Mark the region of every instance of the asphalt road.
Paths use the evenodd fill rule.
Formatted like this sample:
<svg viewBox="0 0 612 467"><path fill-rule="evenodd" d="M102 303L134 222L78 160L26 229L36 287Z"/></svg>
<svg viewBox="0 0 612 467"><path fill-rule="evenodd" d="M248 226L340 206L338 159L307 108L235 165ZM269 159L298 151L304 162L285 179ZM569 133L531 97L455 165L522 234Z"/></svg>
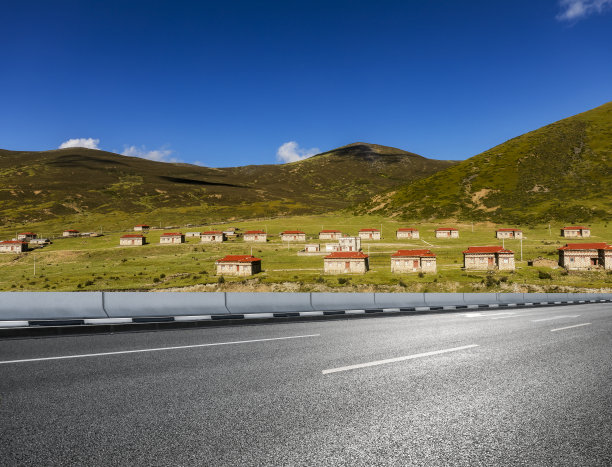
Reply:
<svg viewBox="0 0 612 467"><path fill-rule="evenodd" d="M572 306L272 324L0 341L0 465L205 465L209 466L240 465L441 465L612 465L612 304L593 304Z"/></svg>

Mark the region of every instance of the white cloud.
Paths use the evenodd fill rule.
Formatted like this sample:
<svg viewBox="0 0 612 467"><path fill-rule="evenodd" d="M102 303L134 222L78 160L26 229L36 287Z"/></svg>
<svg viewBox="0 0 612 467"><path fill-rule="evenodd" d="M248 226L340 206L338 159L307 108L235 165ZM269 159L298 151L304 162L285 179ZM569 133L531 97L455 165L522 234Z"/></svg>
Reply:
<svg viewBox="0 0 612 467"><path fill-rule="evenodd" d="M126 156L143 158L155 161L164 162L181 162L181 160L174 157L169 157L172 155L173 151L169 149L163 148L147 151L145 146L138 147L133 145L131 146L125 146L122 154Z"/></svg>
<svg viewBox="0 0 612 467"><path fill-rule="evenodd" d="M300 161L313 156L321 152L318 148L303 149L299 147L298 143L294 141L290 141L283 144L278 148L277 153L277 159L284 163Z"/></svg>
<svg viewBox="0 0 612 467"><path fill-rule="evenodd" d="M561 21L572 21L581 19L595 13L601 13L608 7L612 6L612 0L560 0L559 4L562 10L557 16L557 19Z"/></svg>
<svg viewBox="0 0 612 467"><path fill-rule="evenodd" d="M100 141L99 139L89 138L73 138L63 142L59 147L59 149L68 148L79 147L93 149L99 149L98 145Z"/></svg>

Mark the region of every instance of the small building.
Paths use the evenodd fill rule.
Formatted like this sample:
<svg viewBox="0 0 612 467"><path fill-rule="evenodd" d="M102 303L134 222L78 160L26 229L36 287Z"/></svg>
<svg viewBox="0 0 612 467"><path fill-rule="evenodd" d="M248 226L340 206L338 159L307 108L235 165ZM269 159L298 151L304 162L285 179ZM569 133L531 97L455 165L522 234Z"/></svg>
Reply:
<svg viewBox="0 0 612 467"><path fill-rule="evenodd" d="M351 252L354 251L356 252L361 250L361 237L342 237L337 241L339 241L338 246L339 244L339 251Z"/></svg>
<svg viewBox="0 0 612 467"><path fill-rule="evenodd" d="M230 227L232 228L228 228L222 232L225 234L226 238L235 238L238 236L238 232L236 231L241 230L234 227Z"/></svg>
<svg viewBox="0 0 612 467"><path fill-rule="evenodd" d="M568 244L558 249L559 253L559 265L569 270L584 270L600 268L608 269L612 269L612 246L602 242L600 243L588 243Z"/></svg>
<svg viewBox="0 0 612 467"><path fill-rule="evenodd" d="M439 228L435 230L435 237L438 238L459 238L459 233L458 229L454 228Z"/></svg>
<svg viewBox="0 0 612 467"><path fill-rule="evenodd" d="M29 244L31 245L35 245L43 247L49 244L51 244L51 241L47 238L35 238L37 239L30 240Z"/></svg>
<svg viewBox="0 0 612 467"><path fill-rule="evenodd" d="M523 233L521 229L511 228L503 228L496 230L496 238L503 239L508 239L506 238L515 239L519 239L523 238Z"/></svg>
<svg viewBox="0 0 612 467"><path fill-rule="evenodd" d="M327 252L331 252L340 251L340 244L338 243L326 243L325 246L325 251Z"/></svg>
<svg viewBox="0 0 612 467"><path fill-rule="evenodd" d="M65 237L78 237L79 235L79 231L77 230L71 229L67 229L63 231L62 236Z"/></svg>
<svg viewBox="0 0 612 467"><path fill-rule="evenodd" d="M396 232L396 238L399 239L417 239L420 237L419 232L417 229L413 228L399 228Z"/></svg>
<svg viewBox="0 0 612 467"><path fill-rule="evenodd" d="M464 268L467 270L490 270L494 269L503 270L515 270L514 253L500 246L475 246L463 251L464 257Z"/></svg>
<svg viewBox="0 0 612 467"><path fill-rule="evenodd" d="M185 234L187 238L200 237L201 233L196 231L192 231L190 232L186 232L186 234Z"/></svg>
<svg viewBox="0 0 612 467"><path fill-rule="evenodd" d="M350 274L354 273L359 274L365 274L369 269L369 256L361 252L334 252L324 257L324 272L327 274Z"/></svg>
<svg viewBox="0 0 612 467"><path fill-rule="evenodd" d="M150 225L142 224L134 226L133 230L136 231L145 231L150 230Z"/></svg>
<svg viewBox="0 0 612 467"><path fill-rule="evenodd" d="M260 242L264 243L267 242L267 234L265 231L259 230L248 230L250 231L245 231L243 235L243 238L245 242Z"/></svg>
<svg viewBox="0 0 612 467"><path fill-rule="evenodd" d="M289 231L284 231L280 233L280 237L281 241L285 241L289 242L294 241L306 241L306 235L304 232L296 230L287 230Z"/></svg>
<svg viewBox="0 0 612 467"><path fill-rule="evenodd" d="M318 244L306 244L305 247L304 251L308 253L316 253L320 252L320 245Z"/></svg>
<svg viewBox="0 0 612 467"><path fill-rule="evenodd" d="M225 257L220 259L215 262L217 275L249 276L261 272L261 259L250 255L226 255Z"/></svg>
<svg viewBox="0 0 612 467"><path fill-rule="evenodd" d="M391 272L394 273L421 272L431 272L435 273L437 270L437 266L436 255L431 250L425 249L418 249L416 250L399 250L391 256Z"/></svg>
<svg viewBox="0 0 612 467"><path fill-rule="evenodd" d="M337 230L328 229L326 230L321 230L319 233L319 239L322 240L334 240L339 239L343 235L341 231Z"/></svg>
<svg viewBox="0 0 612 467"><path fill-rule="evenodd" d="M181 233L177 232L173 232L169 233L163 233L160 237L160 243L163 244L180 244L185 243L185 235Z"/></svg>
<svg viewBox="0 0 612 467"><path fill-rule="evenodd" d="M358 233L359 238L366 240L380 240L381 238L381 233L379 229L371 228L367 228L363 229L360 229Z"/></svg>
<svg viewBox="0 0 612 467"><path fill-rule="evenodd" d="M37 234L32 232L22 232L24 233L19 233L17 236L17 240L22 241L28 242L37 238Z"/></svg>
<svg viewBox="0 0 612 467"><path fill-rule="evenodd" d="M591 231L590 233L590 228L582 226L568 226L570 227L565 227L561 229L561 236L564 237L583 238L590 237Z"/></svg>
<svg viewBox="0 0 612 467"><path fill-rule="evenodd" d="M221 231L204 231L206 232L201 232L200 237L200 243L204 243L223 242L227 240L226 235Z"/></svg>
<svg viewBox="0 0 612 467"><path fill-rule="evenodd" d="M5 241L0 241L0 253L21 253L29 250L29 246L28 248L28 243L20 240L7 240Z"/></svg>
<svg viewBox="0 0 612 467"><path fill-rule="evenodd" d="M146 244L146 237L140 234L127 234L120 237L120 246L141 246Z"/></svg>

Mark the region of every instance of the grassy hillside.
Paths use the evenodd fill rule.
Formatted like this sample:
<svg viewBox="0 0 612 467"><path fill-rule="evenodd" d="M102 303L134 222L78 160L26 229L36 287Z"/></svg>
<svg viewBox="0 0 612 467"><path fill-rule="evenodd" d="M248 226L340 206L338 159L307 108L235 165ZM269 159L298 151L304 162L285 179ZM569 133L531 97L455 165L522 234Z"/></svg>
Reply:
<svg viewBox="0 0 612 467"><path fill-rule="evenodd" d="M553 220L572 222L584 222L610 219L612 215L612 102L597 108L557 122L517 137L434 175L414 182L382 196L377 196L359 208L358 212L379 213L408 219L453 218L516 223L536 223Z"/></svg>
<svg viewBox="0 0 612 467"><path fill-rule="evenodd" d="M0 151L0 224L9 229L47 221L77 224L85 218L92 217L97 227L99 219L114 217L140 217L145 223L154 221L141 218L167 216L177 210L188 211L191 219L251 218L265 216L329 212L363 202L375 194L449 167L454 162L433 160L398 149L363 143L355 143L296 163L225 168L209 168L192 165L156 162L97 150L74 148L40 152Z"/></svg>

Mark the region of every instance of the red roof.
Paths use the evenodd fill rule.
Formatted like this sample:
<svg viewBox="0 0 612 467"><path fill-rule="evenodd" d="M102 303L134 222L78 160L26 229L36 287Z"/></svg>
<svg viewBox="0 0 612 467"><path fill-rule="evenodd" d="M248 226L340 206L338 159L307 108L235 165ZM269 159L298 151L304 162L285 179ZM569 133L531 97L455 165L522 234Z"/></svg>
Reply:
<svg viewBox="0 0 612 467"><path fill-rule="evenodd" d="M399 228L398 231L418 231L417 229L413 228Z"/></svg>
<svg viewBox="0 0 612 467"><path fill-rule="evenodd" d="M27 242L25 242L18 240L6 240L4 241L0 241L1 244L27 244Z"/></svg>
<svg viewBox="0 0 612 467"><path fill-rule="evenodd" d="M66 232L78 232L76 233L80 232L77 230L71 229L67 229L63 231Z"/></svg>
<svg viewBox="0 0 612 467"><path fill-rule="evenodd" d="M245 230L244 235L253 234L266 234L266 232L259 230L249 230L251 231L246 231Z"/></svg>
<svg viewBox="0 0 612 467"><path fill-rule="evenodd" d="M304 234L304 232L303 231L293 230L287 230L289 231L285 231L281 232L281 236L283 234Z"/></svg>
<svg viewBox="0 0 612 467"><path fill-rule="evenodd" d="M365 254L361 252L332 252L331 254L324 257L324 259L364 259L369 257Z"/></svg>
<svg viewBox="0 0 612 467"><path fill-rule="evenodd" d="M30 232L23 232L21 233L17 234L19 235L36 235L36 233Z"/></svg>
<svg viewBox="0 0 612 467"><path fill-rule="evenodd" d="M560 230L590 230L590 228L589 227L579 226L568 226L570 227L565 227Z"/></svg>
<svg viewBox="0 0 612 467"><path fill-rule="evenodd" d="M124 236L123 234L121 238L144 238L144 236L139 234L125 234Z"/></svg>
<svg viewBox="0 0 612 467"><path fill-rule="evenodd" d="M598 243L579 243L567 244L564 246L559 248L559 250L589 250L608 249L612 248L611 246L603 242Z"/></svg>
<svg viewBox="0 0 612 467"><path fill-rule="evenodd" d="M138 225L134 226L136 227L150 227L150 225L146 224L140 224Z"/></svg>
<svg viewBox="0 0 612 467"><path fill-rule="evenodd" d="M453 228L440 228L436 229L436 231L456 231L459 229Z"/></svg>
<svg viewBox="0 0 612 467"><path fill-rule="evenodd" d="M182 233L172 232L170 233L163 233L162 236L180 236L184 235Z"/></svg>
<svg viewBox="0 0 612 467"><path fill-rule="evenodd" d="M380 229L372 228L366 228L358 230L361 232L371 231L372 232L376 231L377 233L379 230Z"/></svg>
<svg viewBox="0 0 612 467"><path fill-rule="evenodd" d="M216 261L219 262L231 262L250 263L254 262L261 261L261 259L250 255L226 255L226 256Z"/></svg>
<svg viewBox="0 0 612 467"><path fill-rule="evenodd" d="M472 246L467 248L469 249L462 252L465 254L484 253L492 254L490 253L513 253L513 251L505 249L500 246Z"/></svg>
<svg viewBox="0 0 612 467"><path fill-rule="evenodd" d="M415 250L398 250L396 253L392 254L392 257L419 257L426 256L433 257L437 256L430 250L426 249L417 249Z"/></svg>
<svg viewBox="0 0 612 467"><path fill-rule="evenodd" d="M204 231L206 232L201 232L201 235L214 235L223 234L223 232L221 231Z"/></svg>
<svg viewBox="0 0 612 467"><path fill-rule="evenodd" d="M511 231L518 232L522 231L521 229L513 228L501 228L497 230L498 232L503 231Z"/></svg>
<svg viewBox="0 0 612 467"><path fill-rule="evenodd" d="M320 233L340 233L342 232L338 230L328 229L324 229L326 230L321 230Z"/></svg>

